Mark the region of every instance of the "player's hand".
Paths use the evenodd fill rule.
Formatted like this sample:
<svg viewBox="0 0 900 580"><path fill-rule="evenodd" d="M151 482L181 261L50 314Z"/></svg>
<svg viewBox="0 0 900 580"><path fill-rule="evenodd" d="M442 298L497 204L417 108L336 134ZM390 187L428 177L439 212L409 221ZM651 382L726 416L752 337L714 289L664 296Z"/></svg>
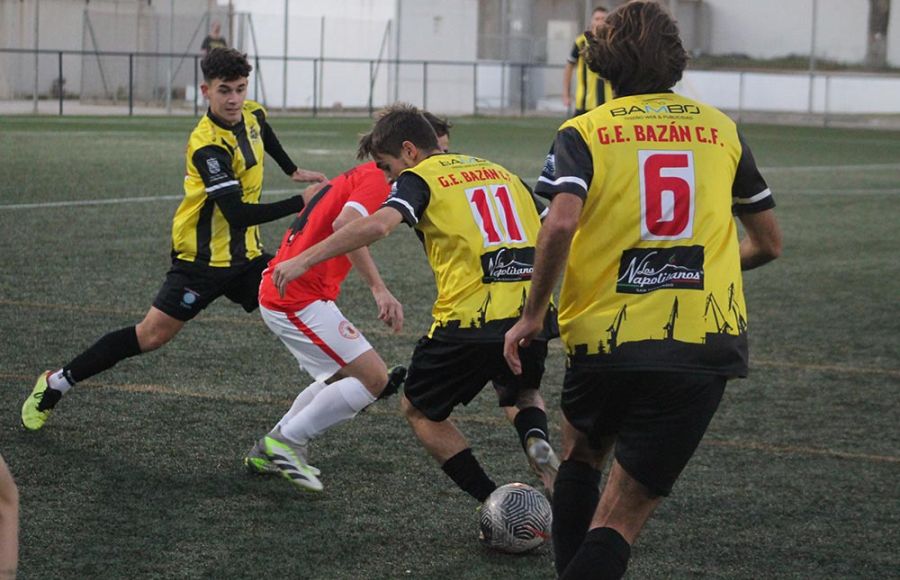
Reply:
<svg viewBox="0 0 900 580"><path fill-rule="evenodd" d="M404 316L402 304L386 289L373 293L379 312L378 318L391 328L394 333L399 333L402 329L404 320Z"/></svg>
<svg viewBox="0 0 900 580"><path fill-rule="evenodd" d="M571 97L568 95L563 95L562 99L564 106L567 110L570 108L571 102Z"/></svg>
<svg viewBox="0 0 900 580"><path fill-rule="evenodd" d="M322 173L299 168L291 175L291 179L296 182L322 182L327 180L327 177Z"/></svg>
<svg viewBox="0 0 900 580"><path fill-rule="evenodd" d="M284 297L286 288L289 282L299 277L307 271L308 269L301 260L302 254L280 263L275 266L271 274L272 281L282 298Z"/></svg>
<svg viewBox="0 0 900 580"><path fill-rule="evenodd" d="M503 354L510 369L516 375L522 375L522 366L519 354L519 347L526 347L530 344L532 339L540 332L543 326L543 322L541 319L533 320L522 316L516 323L505 335Z"/></svg>

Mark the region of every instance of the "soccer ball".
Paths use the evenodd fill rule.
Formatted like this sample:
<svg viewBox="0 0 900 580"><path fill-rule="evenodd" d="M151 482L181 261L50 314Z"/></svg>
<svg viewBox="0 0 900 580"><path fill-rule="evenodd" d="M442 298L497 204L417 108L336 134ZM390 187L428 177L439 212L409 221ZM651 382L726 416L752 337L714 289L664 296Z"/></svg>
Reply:
<svg viewBox="0 0 900 580"><path fill-rule="evenodd" d="M480 512L480 541L488 547L510 553L521 553L536 548L541 545L550 537L552 514L550 503L544 495L525 483L511 483L497 488L485 501Z"/></svg>

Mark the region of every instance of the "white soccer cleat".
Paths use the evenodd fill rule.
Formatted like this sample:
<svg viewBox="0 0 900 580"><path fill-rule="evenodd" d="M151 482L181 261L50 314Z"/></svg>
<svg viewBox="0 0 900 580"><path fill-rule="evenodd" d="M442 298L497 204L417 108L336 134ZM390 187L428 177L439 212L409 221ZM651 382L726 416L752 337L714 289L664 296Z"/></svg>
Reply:
<svg viewBox="0 0 900 580"><path fill-rule="evenodd" d="M263 439L258 439L243 460L244 467L249 473L257 475L280 475L281 471L276 465L269 460L264 451ZM320 470L312 465L307 466L317 478L321 474ZM307 457L305 450L300 454L304 457Z"/></svg>
<svg viewBox="0 0 900 580"><path fill-rule="evenodd" d="M318 478L317 473L306 462L305 451L303 447L291 443L286 440L277 439L271 435L267 435L262 440L264 456L280 471L281 475L297 488L303 491L322 491L323 485Z"/></svg>

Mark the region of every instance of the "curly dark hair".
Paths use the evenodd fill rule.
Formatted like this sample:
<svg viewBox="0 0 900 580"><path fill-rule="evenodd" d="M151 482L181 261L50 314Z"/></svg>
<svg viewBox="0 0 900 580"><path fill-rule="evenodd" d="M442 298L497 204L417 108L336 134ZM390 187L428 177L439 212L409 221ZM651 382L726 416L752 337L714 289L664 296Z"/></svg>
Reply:
<svg viewBox="0 0 900 580"><path fill-rule="evenodd" d="M433 151L439 148L434 127L418 108L412 105L404 103L395 103L382 111L378 116L372 131L361 136L357 156L359 160L378 154L385 154L399 158L403 142L408 141L414 144L417 148L428 151Z"/></svg>
<svg viewBox="0 0 900 580"><path fill-rule="evenodd" d="M253 69L248 60L247 55L233 48L214 48L202 60L200 64L204 79L208 83L214 79L225 81L233 81L240 78L247 78Z"/></svg>
<svg viewBox="0 0 900 580"><path fill-rule="evenodd" d="M604 25L595 35L586 32L588 41L585 51L585 59L590 69L609 81L616 97L669 91L680 79L687 64L688 56L683 46L676 22L666 10L654 0L634 0L619 7L607 16Z"/></svg>

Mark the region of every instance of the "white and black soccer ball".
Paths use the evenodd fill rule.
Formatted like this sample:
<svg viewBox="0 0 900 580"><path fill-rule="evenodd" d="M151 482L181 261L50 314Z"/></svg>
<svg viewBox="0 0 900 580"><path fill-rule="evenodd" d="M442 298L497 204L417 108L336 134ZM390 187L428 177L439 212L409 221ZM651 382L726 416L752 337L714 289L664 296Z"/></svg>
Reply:
<svg viewBox="0 0 900 580"><path fill-rule="evenodd" d="M552 520L552 512L550 503L544 495L530 486L523 483L511 483L497 488L485 501L480 512L480 541L488 547L510 553L522 553L542 545L550 536Z"/></svg>

